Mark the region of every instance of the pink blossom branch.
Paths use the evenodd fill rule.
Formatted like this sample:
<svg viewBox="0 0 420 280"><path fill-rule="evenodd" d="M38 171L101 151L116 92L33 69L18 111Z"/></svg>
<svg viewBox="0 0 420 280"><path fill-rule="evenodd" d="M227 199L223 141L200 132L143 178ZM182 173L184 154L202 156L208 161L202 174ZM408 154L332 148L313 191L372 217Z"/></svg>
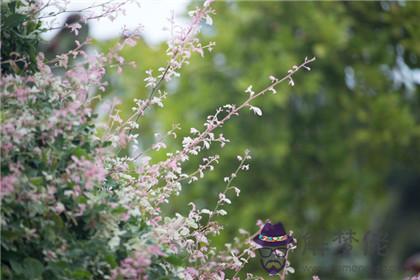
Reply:
<svg viewBox="0 0 420 280"><path fill-rule="evenodd" d="M315 56L311 59L306 59L303 63L289 71L289 73L281 79L274 82L256 94L252 95L252 93L249 98L238 107L234 107L221 121L217 121L217 125L212 126L212 125L207 126L207 129L197 138L190 144L182 150L181 155L186 155L191 149L204 140L206 136L218 127L222 127L225 122L235 115L238 115L239 111L245 107L250 106L251 102L260 96L264 95L267 92L272 90L279 84L287 80L291 81L292 76L302 68L307 67L307 65L315 60Z"/></svg>
<svg viewBox="0 0 420 280"><path fill-rule="evenodd" d="M314 61L316 57L309 59L305 58L305 61L298 66L293 66L283 78L279 79L270 76L272 83L256 94L251 91L250 97L237 107L234 105L227 105L229 110L227 115L219 121L218 116L222 111L220 107L214 116L210 116L210 120L206 122L205 126L208 127L195 138L190 140L182 149L170 157L163 163L159 163L160 166L164 171L166 166L180 163L188 159L188 154L197 154L201 150L200 143L207 144L213 140L208 138L216 128L224 126L224 123L236 115L239 115L239 111L246 107L255 108L251 104L252 101L268 92L268 91L275 92L275 87L288 79L289 84L293 84L292 76L302 68L303 68L309 71L310 69L307 65ZM250 91L248 87L247 91Z"/></svg>
<svg viewBox="0 0 420 280"><path fill-rule="evenodd" d="M152 103L153 98L158 91L163 81L168 81L185 62L190 55L186 55L188 45L193 43L194 39L197 34L202 20L208 17L210 13L214 13L210 6L210 1L206 1L203 6L195 11L192 22L185 33L178 39L173 39L174 43L170 45L167 52L171 56L165 68L162 68L161 73L158 77L157 82L150 83L153 86L148 97L136 111L120 126L119 131L121 131L128 123L134 119L134 122L137 123L140 117L144 115L145 111ZM205 46L205 48L211 49L212 43L208 46ZM128 134L132 134L133 128L130 128ZM144 80L150 79L148 77Z"/></svg>

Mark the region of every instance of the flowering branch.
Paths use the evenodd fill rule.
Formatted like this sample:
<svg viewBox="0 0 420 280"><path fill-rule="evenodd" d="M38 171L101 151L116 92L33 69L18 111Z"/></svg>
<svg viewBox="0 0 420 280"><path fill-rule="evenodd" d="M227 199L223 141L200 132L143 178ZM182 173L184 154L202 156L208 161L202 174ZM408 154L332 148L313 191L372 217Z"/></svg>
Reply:
<svg viewBox="0 0 420 280"><path fill-rule="evenodd" d="M240 193L240 189L234 186L231 186L232 183L237 176L240 170L248 170L249 166L244 163L251 158L249 150L246 150L244 156L238 156L238 160L240 160L240 163L237 168L229 177L225 177L224 180L227 183L225 189L222 193L219 193L219 199L216 204L216 205L212 212L207 210L205 211L208 215L208 220L206 224L202 226L199 230L204 232L208 229L212 219L216 215L226 215L226 210L218 210L222 205L231 203L230 199L228 199L226 195L228 191L233 190L238 197ZM203 211L202 209L202 213L204 213Z"/></svg>
<svg viewBox="0 0 420 280"><path fill-rule="evenodd" d="M182 150L178 151L169 157L166 161L159 163L157 168L165 170L169 166L175 167L180 165L180 163L187 160L189 154L196 154L201 151L203 147L208 149L210 147L210 143L215 141L215 137L213 133L215 129L224 125L224 123L234 116L239 115L239 111L244 108L248 107L257 112L258 116L262 114L261 109L251 105L252 101L270 91L274 93L275 91L275 87L286 80L293 81L292 76L302 68L303 68L309 71L311 69L307 66L316 59L314 58L309 59L305 58L304 62L297 66L293 66L293 68L289 70L287 75L280 79L274 77L270 77L272 83L256 94L252 91L252 85L245 91L249 93L249 97L240 106L230 105L229 104L217 109L215 115L209 116L207 122L205 123L206 129L201 133L195 129L193 134L198 135L194 138L188 137L184 138ZM222 145L229 141L222 136L218 138ZM227 112L226 116L219 120L218 116L223 112ZM168 170L174 169L173 167Z"/></svg>
<svg viewBox="0 0 420 280"><path fill-rule="evenodd" d="M110 107L109 125L102 140L98 137L89 97L92 87L104 90L107 84L103 79L107 68L116 66L118 74L125 62L119 51L126 45L135 46L136 36L127 36L106 54L92 55L84 52L80 43L76 42L76 48L47 62L41 52L37 56L34 73L11 73L1 77L3 119L0 126L2 136L1 151L3 156L0 195L2 206L2 225L12 238L1 240L7 252L16 248L22 249L9 254L25 261L23 267L34 266L35 278L42 277L44 268L53 267L53 263L62 263L64 268L48 271L52 278L74 279L76 274L69 268L78 265L81 269L75 273L97 279L142 279L149 275L159 274L156 278L226 279L224 271L235 271L234 280L249 259L255 257L255 248L243 239L250 241L248 232L240 229L241 238L234 238L233 244L225 244L226 249L219 251L208 241L207 236L219 234L223 227L214 217L228 214L222 207L232 202L227 196L230 190L239 195L240 189L232 185L241 170L248 170L249 151L238 157L239 165L225 180L225 190L220 193L213 211L198 208L191 202L192 208L186 217L178 213L172 217L163 215L159 206L168 202L172 194L179 194L183 183L191 184L201 178L219 162L219 155L204 157L194 172L188 174L182 170L182 163L217 143L222 147L230 141L221 134L216 135L214 131L246 107L260 117L263 111L251 103L268 91L276 93L275 87L286 80L293 86L293 75L302 68L310 70L308 66L316 58L308 59L298 66L293 66L281 80L270 76L271 84L256 94L250 86L245 90L250 96L239 105L227 104L217 109L214 115L208 116L201 131L191 127L190 136L183 138L181 148L157 163L150 163L151 158L144 156L148 151L166 149L165 136L175 136L175 127L163 137L158 137L151 147L131 157L119 157L115 149L127 146L130 141L137 142L137 136L131 132L138 127L138 120L150 105L162 106L166 93L159 89L163 83L179 75L178 70L188 62L193 51L203 56L204 49L211 50L214 42L203 46L197 37L202 20L211 25L214 12L207 0L202 7L190 12L193 21L187 28L171 25L172 36L166 54L170 57L167 65L158 69L159 74L154 78L151 70L146 71L146 86L151 91L146 100L136 100L133 114L125 121L120 118L114 103ZM14 259L6 259L4 267L11 279L18 278L23 275L8 264ZM80 56L84 59L75 63L67 63L70 56ZM50 69L51 62L53 67L62 67L65 73L58 74ZM68 24L67 28L77 33L81 26ZM172 256L184 262L181 266L170 262ZM98 254L76 254L76 252L94 251ZM49 15L55 17L64 9ZM246 279L256 279L250 273ZM110 10L105 7L102 16ZM47 7L38 6L40 12ZM291 271L288 262L285 270Z"/></svg>
<svg viewBox="0 0 420 280"><path fill-rule="evenodd" d="M210 52L215 43L211 43L203 47L196 37L200 30L200 24L204 18L208 24L211 24L210 16L216 12L210 6L212 0L206 0L202 7L198 8L190 13L192 17L191 24L184 31L181 27L181 31L177 34L172 34L173 38L169 41L169 45L166 53L170 58L166 66L158 69L160 73L156 78L152 74L152 70L147 70L145 74L149 75L144 79L146 82L146 87L151 88L150 94L146 100L139 102L138 107L132 115L123 123L119 126L118 131L122 130L131 122L137 123L140 117L144 115L146 109L153 103L158 104L162 98L161 96L154 100L156 93L161 91L159 89L163 81L169 81L174 76L179 76L178 70L185 64L188 63L191 53L195 51L203 55L203 48L207 48ZM134 129L131 125L128 131L128 135L130 135ZM173 30L174 26L170 29Z"/></svg>
<svg viewBox="0 0 420 280"><path fill-rule="evenodd" d="M286 253L284 257L285 261L285 265L280 275L280 280L285 280L288 273L293 273L295 272L294 268L290 266L290 262L288 260L289 252L295 250L296 248L296 239L293 239L293 242L288 244L287 243L287 248ZM292 230L291 232L290 230L289 236L292 236L293 234Z"/></svg>
<svg viewBox="0 0 420 280"><path fill-rule="evenodd" d="M239 106L237 107L234 105L225 107L230 110L229 112L223 119L219 120L213 117L211 122L206 124L207 129L203 132L193 141L186 146L182 151L179 156L179 158L191 152L192 149L197 146L200 142L204 141L209 134L218 127L221 127L228 120L233 116L238 115L240 110L246 107L250 107L252 101L269 91L273 92L275 91L275 87L284 81L289 79L289 85L292 80L293 75L297 72L302 68L309 70L311 69L307 65L315 60L315 57L309 59L305 58L304 62L298 66L294 66L293 69L289 70L287 75L282 78L283 79L278 80L274 78L271 84L256 94L249 88L250 94L249 98Z"/></svg>
<svg viewBox="0 0 420 280"><path fill-rule="evenodd" d="M120 12L124 14L125 13L124 6L130 2L137 3L132 0L124 0L117 2L117 4L115 0L109 0L105 2L91 5L82 9L72 10L67 10L67 2L55 0L52 4L51 0L37 11L36 9L34 14L38 14L47 7L55 6L59 10L56 12L51 12L47 14L38 16L36 20L43 20L56 17L61 14L68 13L75 13L79 14L88 12L88 14L81 18L81 22L86 23L91 20L107 17L111 20L113 20L116 18L116 14ZM44 31L48 31L62 28L62 26L51 26L55 20L55 19L46 23L47 27L42 30ZM80 28L80 24L76 22L75 25L70 24L64 27L68 28L72 30ZM100 13L95 13L92 9L102 8Z"/></svg>

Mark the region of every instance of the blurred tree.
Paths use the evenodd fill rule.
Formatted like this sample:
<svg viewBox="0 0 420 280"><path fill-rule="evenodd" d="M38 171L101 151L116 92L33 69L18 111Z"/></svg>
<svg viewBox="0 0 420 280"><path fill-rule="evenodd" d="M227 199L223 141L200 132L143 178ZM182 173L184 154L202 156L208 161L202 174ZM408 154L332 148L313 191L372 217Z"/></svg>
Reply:
<svg viewBox="0 0 420 280"><path fill-rule="evenodd" d="M223 187L222 178L237 165L234 156L249 147L254 155L251 171L237 180L242 189L241 196L234 201L225 220L226 228L220 238L220 244L234 238L239 227L252 231L256 230L255 223L257 219L283 221L288 229L293 229L301 243L292 263L296 269L296 279L306 279L315 272L322 279L394 279L402 274L404 259L420 250L418 215L419 211L420 141L418 79L412 70L420 66L420 32L418 28L419 2L365 2L320 3L262 2L216 2L217 16L214 29L204 30L217 44L215 53L203 60L199 58L184 70L185 77L167 87L171 93L164 110L149 113L150 123L143 126L162 130L169 129L173 123L182 123L185 136L191 127L201 127L207 115L213 113L216 107L228 103L238 103L245 98L244 89L251 83L257 90L267 84L269 75L282 75L293 65L312 55L318 58L309 75L297 75L295 88L284 86L278 94L264 97L255 104L265 111L260 119L247 111L223 127L223 133L233 141L221 154L226 160L206 180L185 190L166 211L183 211L180 206L193 199L203 207L213 207L218 193ZM119 87L139 98L146 96L137 71L125 76ZM384 252L368 250L367 235L369 231L387 234ZM341 242L334 241L338 230L355 232L350 253ZM127 58L145 62L150 52L127 52ZM249 270L261 270L256 262L249 265ZM353 265L362 265L356 272L347 266ZM381 239L376 238L374 243L379 247ZM212 152L221 152L216 148Z"/></svg>
<svg viewBox="0 0 420 280"><path fill-rule="evenodd" d="M88 36L89 32L89 27L88 23L83 21L81 14L74 13L68 16L67 17L62 28L58 32L51 40L47 42L43 42L42 50L45 54L48 59L54 59L58 55L60 55L76 48L77 48L76 39L80 44L84 43ZM72 30L68 27L76 24L80 25L80 29L79 27L76 32Z"/></svg>

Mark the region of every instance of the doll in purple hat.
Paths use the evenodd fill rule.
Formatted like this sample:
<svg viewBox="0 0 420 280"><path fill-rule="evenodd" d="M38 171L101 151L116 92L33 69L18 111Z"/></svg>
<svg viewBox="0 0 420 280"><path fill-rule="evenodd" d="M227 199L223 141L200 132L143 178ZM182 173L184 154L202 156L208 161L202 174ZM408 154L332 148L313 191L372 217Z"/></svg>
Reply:
<svg viewBox="0 0 420 280"><path fill-rule="evenodd" d="M271 275L275 275L282 271L285 266L287 253L291 243L293 245L295 241L292 236L287 234L282 223L272 224L268 221L259 232L253 237L253 241L261 247L258 249L261 259L261 264L264 269Z"/></svg>

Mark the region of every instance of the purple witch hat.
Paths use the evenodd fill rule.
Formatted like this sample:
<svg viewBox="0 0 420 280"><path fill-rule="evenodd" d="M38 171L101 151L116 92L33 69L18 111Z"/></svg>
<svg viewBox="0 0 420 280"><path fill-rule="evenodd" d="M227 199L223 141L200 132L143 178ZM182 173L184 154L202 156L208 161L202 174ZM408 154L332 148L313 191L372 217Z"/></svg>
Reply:
<svg viewBox="0 0 420 280"><path fill-rule="evenodd" d="M292 236L286 234L284 227L282 223L272 224L268 222L264 226L259 233L253 239L254 242L264 247L276 247L283 246L289 244L293 242Z"/></svg>

